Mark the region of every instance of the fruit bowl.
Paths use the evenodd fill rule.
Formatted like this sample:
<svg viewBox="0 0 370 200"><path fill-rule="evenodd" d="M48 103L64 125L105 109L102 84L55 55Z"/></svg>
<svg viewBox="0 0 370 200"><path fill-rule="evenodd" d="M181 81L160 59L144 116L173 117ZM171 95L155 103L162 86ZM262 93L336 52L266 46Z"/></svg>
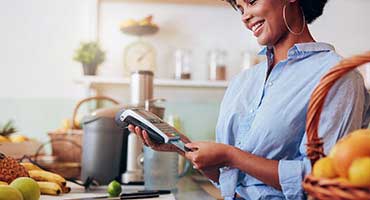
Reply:
<svg viewBox="0 0 370 200"><path fill-rule="evenodd" d="M153 22L153 16L151 15L148 16L138 21L133 19L128 19L122 22L120 29L122 33L130 35L138 36L151 35L152 35L158 32L159 31L159 27L154 23Z"/></svg>
<svg viewBox="0 0 370 200"><path fill-rule="evenodd" d="M123 33L131 35L140 36L148 35L152 35L158 32L159 30L158 26L149 24L150 25L137 25L125 27L121 27L121 29L120 29Z"/></svg>
<svg viewBox="0 0 370 200"><path fill-rule="evenodd" d="M307 113L306 131L308 140L307 147L307 155L311 161L311 163L314 167L313 174L306 176L302 184L304 189L308 195L316 199L328 199L345 200L370 199L370 185L356 185L350 182L347 182L345 178L338 178L330 179L323 177L318 177L315 173L316 166L314 164L323 157L331 159L332 155L325 157L323 147L324 142L318 136L318 130L321 112L327 95L336 81L354 69L363 64L370 62L370 51L363 54L342 60L339 64L334 67L322 78L312 94L310 100ZM337 173L342 177L346 177L349 174ZM343 161L339 167L343 169ZM357 154L364 154L357 152L349 156ZM368 153L363 156L370 156ZM336 164L333 166L339 168ZM339 152L339 149L334 150ZM339 172L336 168L335 171Z"/></svg>

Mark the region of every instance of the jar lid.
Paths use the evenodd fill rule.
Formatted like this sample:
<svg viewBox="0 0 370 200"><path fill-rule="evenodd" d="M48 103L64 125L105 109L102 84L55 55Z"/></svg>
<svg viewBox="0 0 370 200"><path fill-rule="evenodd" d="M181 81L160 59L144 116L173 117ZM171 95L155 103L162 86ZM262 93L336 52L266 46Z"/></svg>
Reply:
<svg viewBox="0 0 370 200"><path fill-rule="evenodd" d="M136 70L138 71L133 71L131 74L131 75L135 74L146 75L154 76L154 73L152 71L148 70Z"/></svg>

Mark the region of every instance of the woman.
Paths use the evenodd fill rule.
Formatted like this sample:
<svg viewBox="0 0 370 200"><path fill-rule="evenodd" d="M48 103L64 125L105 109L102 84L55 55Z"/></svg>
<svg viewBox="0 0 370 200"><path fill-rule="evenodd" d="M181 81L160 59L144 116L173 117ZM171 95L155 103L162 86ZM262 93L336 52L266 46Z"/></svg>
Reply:
<svg viewBox="0 0 370 200"><path fill-rule="evenodd" d="M267 56L267 61L259 64L249 70L242 72L230 82L221 105L220 113L216 129L216 137L217 143L209 142L196 142L186 144L194 151L184 154L188 159L221 189L222 195L227 199L238 197L246 199L305 199L301 184L304 175L311 171L310 162L305 153L305 145L307 141L305 131L306 112L310 96L320 79L332 67L342 59L329 44L315 42L309 30L307 25L320 16L327 1L323 0L228 0L231 4L241 12L242 20L247 28L252 31L260 44L266 46L260 53ZM325 144L324 149L326 154L339 138L351 131L368 126L370 117L369 97L361 76L357 71L352 71L337 82L330 91L325 103L320 122L319 133ZM178 151L175 147L168 145L162 145L154 144L145 132L131 126L129 128L134 131L143 139L145 144L157 150L164 151ZM189 142L187 138L183 136L184 141Z"/></svg>

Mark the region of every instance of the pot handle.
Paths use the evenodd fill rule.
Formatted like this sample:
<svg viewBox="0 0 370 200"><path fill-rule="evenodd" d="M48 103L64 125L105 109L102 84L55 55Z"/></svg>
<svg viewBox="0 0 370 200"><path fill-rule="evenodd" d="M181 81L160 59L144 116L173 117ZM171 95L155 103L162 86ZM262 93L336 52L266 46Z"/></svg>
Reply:
<svg viewBox="0 0 370 200"><path fill-rule="evenodd" d="M106 96L93 96L95 97L90 97L80 100L75 107L73 112L72 121L72 125L73 123L72 129L79 129L77 124L76 121L77 114L80 107L83 103L94 100L107 100L117 105L120 103L114 99L111 98Z"/></svg>

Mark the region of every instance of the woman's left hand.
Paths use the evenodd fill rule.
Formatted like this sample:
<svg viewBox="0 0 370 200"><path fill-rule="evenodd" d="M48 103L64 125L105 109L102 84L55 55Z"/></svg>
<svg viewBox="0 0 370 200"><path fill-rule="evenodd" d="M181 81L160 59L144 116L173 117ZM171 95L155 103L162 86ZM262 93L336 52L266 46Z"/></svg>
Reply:
<svg viewBox="0 0 370 200"><path fill-rule="evenodd" d="M209 142L196 142L192 143L187 143L185 146L188 148L194 150L185 153L185 157L193 163L194 167L194 168L202 170L211 168L216 167L222 167L227 166L229 165L230 157L231 154L229 153L232 147L232 146L227 145L219 143Z"/></svg>

